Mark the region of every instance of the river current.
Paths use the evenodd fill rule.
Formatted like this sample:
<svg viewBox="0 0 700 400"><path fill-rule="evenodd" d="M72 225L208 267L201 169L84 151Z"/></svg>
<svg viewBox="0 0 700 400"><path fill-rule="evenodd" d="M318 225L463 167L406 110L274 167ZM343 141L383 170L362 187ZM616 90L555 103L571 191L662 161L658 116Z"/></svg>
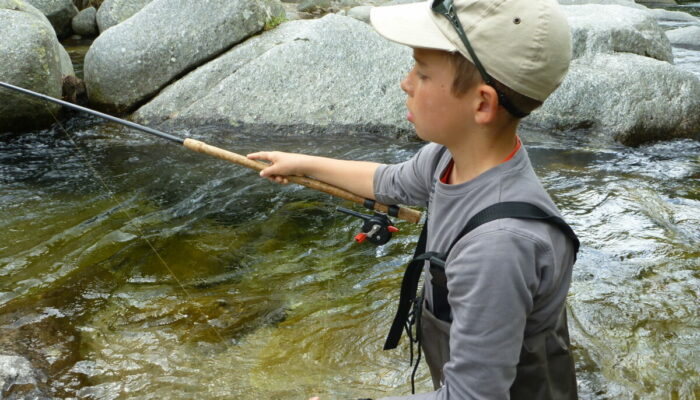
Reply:
<svg viewBox="0 0 700 400"><path fill-rule="evenodd" d="M417 238L418 226L397 221L400 232L386 245L357 244L352 240L362 223L334 210L339 205L363 211L348 203L295 185L279 186L258 178L256 173L91 117L75 116L50 129L0 140L0 353L22 355L37 368L39 390L51 398L304 399L317 394L328 400L410 393L409 352L404 342L395 352L380 351L396 306L400 280ZM521 137L544 185L582 241L568 302L581 399L694 399L700 397L700 321L698 310L700 277L700 142L681 139L631 148L615 145L597 146L573 136L523 131ZM297 137L292 129L285 135L251 135L210 126L170 133L195 138L243 154L265 148L391 163L408 159L422 144L372 136ZM678 63L700 75L698 51L674 49ZM429 375L424 365L418 371L418 391L431 390ZM0 396L21 399L26 388L20 385Z"/></svg>

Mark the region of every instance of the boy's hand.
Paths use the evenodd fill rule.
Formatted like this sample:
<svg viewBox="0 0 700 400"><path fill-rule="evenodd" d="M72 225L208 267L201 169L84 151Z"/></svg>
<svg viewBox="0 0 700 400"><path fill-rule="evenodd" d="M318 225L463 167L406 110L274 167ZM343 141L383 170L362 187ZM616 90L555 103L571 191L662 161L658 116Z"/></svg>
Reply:
<svg viewBox="0 0 700 400"><path fill-rule="evenodd" d="M271 164L260 171L260 176L274 182L285 184L289 182L288 176L304 176L311 177L317 180L346 190L368 199L374 199L373 178L379 164L373 162L340 160L316 156L294 153L288 153L276 151L265 151L247 154L248 159L267 161Z"/></svg>
<svg viewBox="0 0 700 400"><path fill-rule="evenodd" d="M260 176L277 183L284 184L289 183L287 176L292 175L303 175L301 168L301 161L305 156L301 154L287 153L276 151L265 151L248 154L247 158L255 160L262 160L270 162L269 166L260 171Z"/></svg>

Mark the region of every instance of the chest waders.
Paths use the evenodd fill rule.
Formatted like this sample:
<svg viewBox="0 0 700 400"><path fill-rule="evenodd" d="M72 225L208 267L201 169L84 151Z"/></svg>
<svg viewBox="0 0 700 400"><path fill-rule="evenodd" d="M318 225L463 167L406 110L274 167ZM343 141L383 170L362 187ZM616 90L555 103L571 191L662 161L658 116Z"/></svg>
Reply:
<svg viewBox="0 0 700 400"><path fill-rule="evenodd" d="M413 360L412 343L418 343L418 356L411 380L412 392L414 392L414 378L420 356L421 336L421 314L423 298L417 295L418 284L426 259L430 264L429 269L433 291L432 299L429 299L435 318L447 324L452 322L451 310L448 300L447 278L445 272L445 262L451 250L461 238L482 224L499 219L506 218L531 219L549 223L557 227L574 244L575 258L580 245L577 237L569 225L561 218L547 213L535 205L524 202L502 202L490 206L482 210L472 217L444 253L426 252L427 234L427 220L422 229L413 259L407 266L402 282L398 309L385 343L384 350L394 349L397 345L404 329L411 340L411 365ZM563 307L555 328L524 337L515 379L510 389L511 399L523 399L532 400L547 399L556 400L577 398L574 364L570 348L565 307ZM413 337L411 326L417 323L416 338ZM449 353L443 356L442 364L449 360ZM446 334L449 338L449 329ZM434 383L439 382L434 378Z"/></svg>

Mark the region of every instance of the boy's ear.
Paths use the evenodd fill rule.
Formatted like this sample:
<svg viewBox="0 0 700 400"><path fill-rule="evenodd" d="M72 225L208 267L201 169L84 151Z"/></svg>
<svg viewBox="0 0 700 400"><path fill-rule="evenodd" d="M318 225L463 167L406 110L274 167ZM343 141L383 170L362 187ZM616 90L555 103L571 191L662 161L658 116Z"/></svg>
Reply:
<svg viewBox="0 0 700 400"><path fill-rule="evenodd" d="M497 93L494 88L481 82L477 88L477 107L475 113L475 122L485 125L491 123L498 117L498 113L500 112Z"/></svg>

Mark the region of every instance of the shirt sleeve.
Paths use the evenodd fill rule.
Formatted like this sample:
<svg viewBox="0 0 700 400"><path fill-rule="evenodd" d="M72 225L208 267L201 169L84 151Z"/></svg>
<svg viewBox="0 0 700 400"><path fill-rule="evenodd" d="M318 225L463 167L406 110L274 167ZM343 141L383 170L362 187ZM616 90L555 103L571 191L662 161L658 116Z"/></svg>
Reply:
<svg viewBox="0 0 700 400"><path fill-rule="evenodd" d="M441 146L431 143L423 147L410 159L402 163L391 165L380 165L375 172L373 184L376 200L386 204L402 204L420 206L426 206L429 199L434 173L442 153L440 150Z"/></svg>
<svg viewBox="0 0 700 400"><path fill-rule="evenodd" d="M497 230L483 233L468 239L464 238L456 245L447 261L446 268L448 287L448 300L452 310L453 321L450 327L450 359L443 368L445 383L438 391L417 395L386 398L393 400L453 400L482 399L497 400L510 398L509 391L515 377L521 349L527 317L532 310L538 280L535 268L536 257L542 257L542 244L534 238L515 232ZM423 341L431 340L424 336Z"/></svg>

